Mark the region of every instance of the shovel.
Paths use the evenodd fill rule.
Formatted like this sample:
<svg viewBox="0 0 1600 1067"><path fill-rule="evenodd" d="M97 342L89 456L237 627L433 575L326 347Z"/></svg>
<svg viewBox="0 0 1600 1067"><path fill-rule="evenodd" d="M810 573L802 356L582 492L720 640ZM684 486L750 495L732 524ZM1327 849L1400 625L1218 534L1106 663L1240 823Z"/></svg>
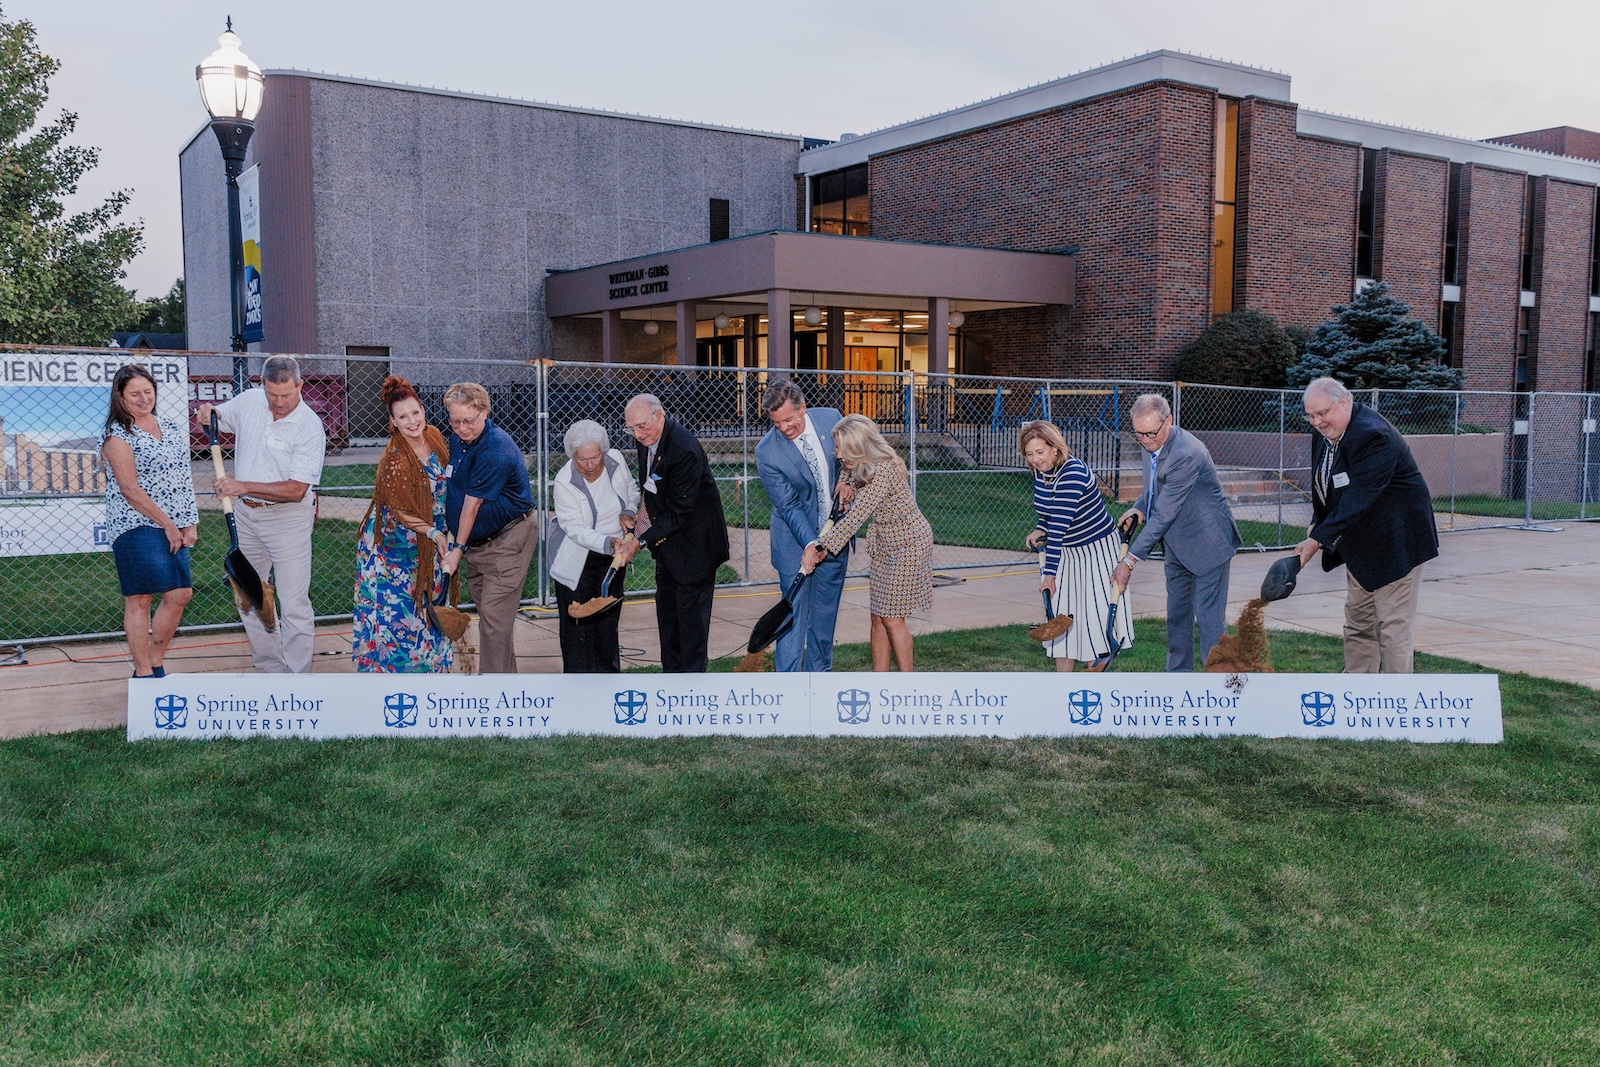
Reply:
<svg viewBox="0 0 1600 1067"><path fill-rule="evenodd" d="M604 573L598 596L584 602L569 604L568 615L575 619L586 618L605 610L620 600L620 596L609 595L609 590L615 578L621 571L625 565L622 549L623 545L633 540L634 534L630 531L615 551L611 567Z"/></svg>
<svg viewBox="0 0 1600 1067"><path fill-rule="evenodd" d="M1125 589L1115 586L1108 612L1106 634L1109 651L1098 657L1084 669L1088 672L1104 672L1110 669L1121 650L1120 642L1115 632L1115 628L1120 602ZM1132 537L1132 525L1121 531L1122 544L1119 549L1119 564L1127 554Z"/></svg>
<svg viewBox="0 0 1600 1067"><path fill-rule="evenodd" d="M735 668L735 672L760 671L761 653L778 638L784 635L794 624L794 600L811 572L801 570L796 575L780 602L763 614L754 626L747 648L747 654ZM843 512L837 504L835 509L819 532L819 539L829 532Z"/></svg>
<svg viewBox="0 0 1600 1067"><path fill-rule="evenodd" d="M270 631L276 629L276 616L267 587L240 548L232 497L220 496L230 539L230 548L224 559L224 570L237 599L241 600L257 613L265 627ZM225 470L218 441L218 417L214 411L206 428L216 477L225 478Z"/></svg>
<svg viewBox="0 0 1600 1067"><path fill-rule="evenodd" d="M1041 642L1053 642L1069 630L1074 620L1072 615L1054 615L1050 591L1041 590L1045 614L1045 622L1028 630L1027 635L1030 640ZM1041 550L1039 554L1040 569L1042 574L1045 564L1045 553Z"/></svg>

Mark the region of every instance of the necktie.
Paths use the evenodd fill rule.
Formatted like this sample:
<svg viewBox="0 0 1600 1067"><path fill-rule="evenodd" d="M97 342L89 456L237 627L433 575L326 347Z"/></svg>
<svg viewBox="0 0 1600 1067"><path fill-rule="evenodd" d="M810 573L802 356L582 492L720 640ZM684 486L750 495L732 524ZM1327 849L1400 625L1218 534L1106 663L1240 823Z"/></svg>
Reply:
<svg viewBox="0 0 1600 1067"><path fill-rule="evenodd" d="M1150 457L1149 480L1150 490L1148 504L1152 514L1154 510L1156 477L1156 470L1158 458L1157 453L1151 453ZM1150 517L1147 514L1146 519Z"/></svg>
<svg viewBox="0 0 1600 1067"><path fill-rule="evenodd" d="M796 440L811 472L817 491L819 529L831 510L830 491L820 458L816 450L811 444L806 434L802 433Z"/></svg>
<svg viewBox="0 0 1600 1067"><path fill-rule="evenodd" d="M1334 442L1327 442L1324 448L1324 454L1318 470L1316 485L1318 496L1325 503L1328 498L1332 469L1337 454L1338 444Z"/></svg>
<svg viewBox="0 0 1600 1067"><path fill-rule="evenodd" d="M636 537L642 539L652 524L648 511L648 492L642 492L640 504L636 516L634 533ZM644 484L648 485L655 458L655 451L652 447L647 453Z"/></svg>

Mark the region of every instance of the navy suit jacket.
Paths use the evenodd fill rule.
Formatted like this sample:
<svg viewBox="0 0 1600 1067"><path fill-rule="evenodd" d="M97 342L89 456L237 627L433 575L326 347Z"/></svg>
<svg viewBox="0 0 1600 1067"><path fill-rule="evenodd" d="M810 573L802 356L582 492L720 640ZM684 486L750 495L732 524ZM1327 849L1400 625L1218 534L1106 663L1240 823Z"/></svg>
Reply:
<svg viewBox="0 0 1600 1067"><path fill-rule="evenodd" d="M1134 506L1146 517L1143 528L1128 549L1130 554L1145 560L1158 542L1163 542L1168 557L1193 574L1207 574L1231 562L1241 541L1208 448L1198 438L1174 425L1157 461L1154 482L1147 486ZM1150 492L1155 491L1155 508L1150 507Z"/></svg>
<svg viewBox="0 0 1600 1067"><path fill-rule="evenodd" d="M680 585L713 582L718 565L730 558L729 540L721 499L706 456L697 439L674 420L666 419L653 466L648 466L648 449L640 443L637 452L642 504L648 508L651 524L642 539L659 566L665 567ZM644 490L654 475L654 491Z"/></svg>
<svg viewBox="0 0 1600 1067"><path fill-rule="evenodd" d="M1311 534L1322 547L1323 569L1328 572L1343 562L1360 586L1370 592L1405 576L1418 565L1438 556L1438 540L1430 492L1404 438L1387 420L1367 406L1357 402L1334 459L1328 499L1322 502L1313 490L1313 521ZM1313 481L1330 445L1321 434L1311 433L1311 468Z"/></svg>
<svg viewBox="0 0 1600 1067"><path fill-rule="evenodd" d="M772 517L769 539L771 562L780 575L792 575L799 571L803 548L819 535L817 486L797 442L789 439L773 426L757 445L755 452L760 478L771 502ZM821 442L830 491L838 482L838 465L831 434L842 416L836 408L808 408L807 413Z"/></svg>

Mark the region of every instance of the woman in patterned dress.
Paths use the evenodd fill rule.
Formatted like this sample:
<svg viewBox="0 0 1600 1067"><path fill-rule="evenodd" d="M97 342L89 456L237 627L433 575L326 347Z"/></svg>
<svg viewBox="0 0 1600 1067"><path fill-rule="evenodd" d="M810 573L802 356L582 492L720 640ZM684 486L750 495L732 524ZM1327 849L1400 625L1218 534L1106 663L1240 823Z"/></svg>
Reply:
<svg viewBox="0 0 1600 1067"><path fill-rule="evenodd" d="M1033 500L1038 522L1026 541L1029 548L1044 548L1040 590L1051 594L1054 613L1071 615L1075 622L1066 633L1042 646L1060 671L1073 672L1077 660L1091 660L1108 651L1106 620L1111 601L1106 577L1118 562L1120 538L1102 499L1096 479L1083 462L1072 455L1057 426L1041 420L1023 425L1018 448L1033 473ZM1119 611L1116 635L1123 648L1132 644L1131 608L1125 603Z"/></svg>
<svg viewBox="0 0 1600 1067"><path fill-rule="evenodd" d="M445 672L453 661L453 648L448 639L430 624L425 611L426 603L438 596L451 576L434 564L446 552L449 540L444 530L444 497L448 447L439 431L427 423L423 407L411 383L393 375L384 381L381 397L390 414L391 440L378 466L374 498L358 540L352 642L354 665L361 672L408 673Z"/></svg>
<svg viewBox="0 0 1600 1067"><path fill-rule="evenodd" d="M870 561L869 594L871 619L870 642L873 671L889 671L891 654L903 673L913 670L912 640L905 617L932 607L932 529L912 497L906 467L882 436L874 422L859 413L843 416L833 431L836 453L855 492L848 515L806 549L801 566L810 571L828 554L838 553L870 518L867 545Z"/></svg>
<svg viewBox="0 0 1600 1067"><path fill-rule="evenodd" d="M100 451L112 475L107 481L107 530L125 604L124 621L135 677L164 677L164 655L193 593L188 551L197 541L198 510L191 474L187 428L155 418L157 386L146 367L130 364L119 369L113 380L109 414L100 439ZM152 619L151 601L158 594L161 600Z"/></svg>

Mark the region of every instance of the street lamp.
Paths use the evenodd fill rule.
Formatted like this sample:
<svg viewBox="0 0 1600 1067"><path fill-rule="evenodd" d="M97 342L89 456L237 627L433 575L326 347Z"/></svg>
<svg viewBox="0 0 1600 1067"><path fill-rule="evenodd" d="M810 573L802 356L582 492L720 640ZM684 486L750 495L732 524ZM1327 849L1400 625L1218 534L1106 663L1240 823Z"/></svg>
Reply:
<svg viewBox="0 0 1600 1067"><path fill-rule="evenodd" d="M219 48L196 66L196 77L202 100L211 118L211 128L219 141L227 175L230 259L230 293L232 313L232 349L236 354L248 351L243 336L243 248L238 177L242 171L255 121L263 100L264 77L259 67L245 56L228 17L225 33L218 38ZM233 361L233 383L235 396L248 388L248 356L236 355Z"/></svg>

